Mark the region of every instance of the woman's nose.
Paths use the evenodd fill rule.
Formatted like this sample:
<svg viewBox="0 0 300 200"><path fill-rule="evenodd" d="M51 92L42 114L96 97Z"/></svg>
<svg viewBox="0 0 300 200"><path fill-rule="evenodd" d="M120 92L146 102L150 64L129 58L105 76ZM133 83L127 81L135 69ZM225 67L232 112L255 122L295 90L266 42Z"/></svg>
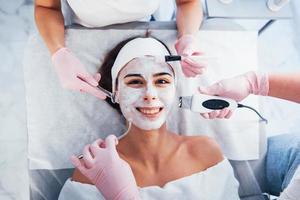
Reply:
<svg viewBox="0 0 300 200"><path fill-rule="evenodd" d="M157 99L157 97L151 95L147 95L144 97L144 101L151 101L152 99L152 101Z"/></svg>
<svg viewBox="0 0 300 200"><path fill-rule="evenodd" d="M148 86L146 92L145 91L144 101L152 101L157 99L157 93L156 89L151 86Z"/></svg>

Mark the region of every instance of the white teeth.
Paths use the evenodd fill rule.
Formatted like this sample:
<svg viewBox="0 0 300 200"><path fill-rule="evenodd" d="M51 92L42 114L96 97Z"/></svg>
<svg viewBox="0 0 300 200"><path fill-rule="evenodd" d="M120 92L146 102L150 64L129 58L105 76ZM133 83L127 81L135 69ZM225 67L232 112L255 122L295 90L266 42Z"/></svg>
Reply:
<svg viewBox="0 0 300 200"><path fill-rule="evenodd" d="M139 108L139 111L145 114L156 114L160 112L160 109L158 108Z"/></svg>

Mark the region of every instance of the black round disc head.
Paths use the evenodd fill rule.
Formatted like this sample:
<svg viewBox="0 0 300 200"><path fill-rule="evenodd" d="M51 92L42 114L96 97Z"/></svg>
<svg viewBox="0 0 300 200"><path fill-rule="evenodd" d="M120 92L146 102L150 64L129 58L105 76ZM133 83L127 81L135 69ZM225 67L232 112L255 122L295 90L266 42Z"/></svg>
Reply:
<svg viewBox="0 0 300 200"><path fill-rule="evenodd" d="M219 99L209 99L211 100L207 100L202 103L202 106L208 109L215 110L219 110L224 108L229 107L230 104L227 101Z"/></svg>

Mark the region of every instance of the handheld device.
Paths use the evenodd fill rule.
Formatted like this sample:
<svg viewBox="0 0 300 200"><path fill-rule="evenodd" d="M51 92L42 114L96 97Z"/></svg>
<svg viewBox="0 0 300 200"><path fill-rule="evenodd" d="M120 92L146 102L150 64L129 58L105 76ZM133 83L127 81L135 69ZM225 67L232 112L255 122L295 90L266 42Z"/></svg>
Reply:
<svg viewBox="0 0 300 200"><path fill-rule="evenodd" d="M181 96L179 99L179 106L180 108L189 109L194 112L203 113L211 112L215 110L220 110L224 108L228 108L232 110L236 109L238 107L238 103L234 100L217 96L204 95L204 94L197 93L192 96Z"/></svg>
<svg viewBox="0 0 300 200"><path fill-rule="evenodd" d="M98 85L97 87L98 89L106 94L106 96L110 98L112 103L116 103L115 98L115 97L114 93L110 92L107 90Z"/></svg>
<svg viewBox="0 0 300 200"><path fill-rule="evenodd" d="M96 88L104 93L105 93L105 95L111 99L112 103L116 103L115 98L115 97L114 93L110 92L107 90L103 88L99 85L96 87L91 85L91 86ZM85 82L90 85L90 84L83 79L79 77L78 76L79 79Z"/></svg>
<svg viewBox="0 0 300 200"><path fill-rule="evenodd" d="M261 120L262 121L268 123L267 119L264 118L258 111L251 107L246 105L241 104L232 99L228 98L223 98L225 97L207 95L199 93L197 93L192 96L183 96L179 97L179 107L184 109L188 109L194 112L201 113L207 113L211 112L215 110L220 110L226 108L231 109L229 110L234 110L237 108L247 108L253 111L258 115Z"/></svg>
<svg viewBox="0 0 300 200"><path fill-rule="evenodd" d="M164 56L155 56L156 60L160 62L172 62L179 61L183 60L187 56L175 55L166 55ZM198 62L203 61L212 60L216 60L217 58L218 57L208 56L201 55L199 56L188 56L191 59Z"/></svg>

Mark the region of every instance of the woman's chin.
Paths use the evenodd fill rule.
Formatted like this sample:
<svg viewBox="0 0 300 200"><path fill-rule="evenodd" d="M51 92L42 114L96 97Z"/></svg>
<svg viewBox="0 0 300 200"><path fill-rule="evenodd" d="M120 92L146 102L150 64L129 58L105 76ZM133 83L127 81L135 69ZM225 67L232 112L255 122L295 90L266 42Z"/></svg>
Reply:
<svg viewBox="0 0 300 200"><path fill-rule="evenodd" d="M142 130L149 131L156 130L160 129L162 125L166 122L166 113L164 108L162 107L160 107L158 112L151 112L151 113L144 110L142 109L144 108L137 108L131 113L130 120L132 124Z"/></svg>
<svg viewBox="0 0 300 200"><path fill-rule="evenodd" d="M165 122L167 120L163 119L165 120L159 119L153 121L149 119L148 120L134 121L132 123L139 128L146 131L151 131L160 129Z"/></svg>

